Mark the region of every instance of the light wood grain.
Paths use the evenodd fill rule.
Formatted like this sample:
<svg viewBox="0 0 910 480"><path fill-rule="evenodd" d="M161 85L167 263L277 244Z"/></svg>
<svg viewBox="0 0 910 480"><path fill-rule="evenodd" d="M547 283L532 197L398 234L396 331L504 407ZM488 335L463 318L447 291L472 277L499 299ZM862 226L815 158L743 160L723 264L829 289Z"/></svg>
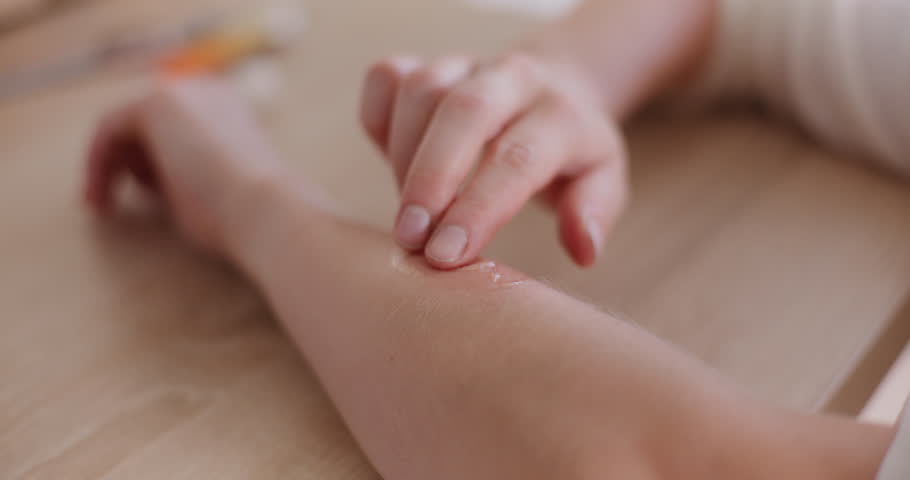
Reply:
<svg viewBox="0 0 910 480"><path fill-rule="evenodd" d="M78 201L82 156L93 122L108 108L141 91L148 82L139 75L104 74L0 106L0 379L0 478L73 479L221 479L272 478L366 479L374 477L305 365L287 341L252 288L228 268L194 253L175 238L161 219L134 217L115 224L98 225ZM809 409L823 408L863 361L875 356L883 335L907 334L891 328L910 284L910 191L900 182L828 155L801 137L750 113L719 113L693 118L652 118L631 128L635 200L610 244L606 260L591 272L577 271L558 249L553 221L541 207L530 207L497 241L490 254L636 322L697 355L752 392L779 403ZM527 19L474 11L447 0L310 0L312 28L302 43L281 61L290 88L269 121L274 138L299 170L329 186L353 217L387 229L396 208L394 187L384 166L356 126L356 105L361 75L370 60L394 52L494 51L534 24ZM228 5L217 0L144 2L101 0L85 8L0 40L0 67L12 66L50 52L77 39L99 38L126 25L192 14L207 5Z"/></svg>

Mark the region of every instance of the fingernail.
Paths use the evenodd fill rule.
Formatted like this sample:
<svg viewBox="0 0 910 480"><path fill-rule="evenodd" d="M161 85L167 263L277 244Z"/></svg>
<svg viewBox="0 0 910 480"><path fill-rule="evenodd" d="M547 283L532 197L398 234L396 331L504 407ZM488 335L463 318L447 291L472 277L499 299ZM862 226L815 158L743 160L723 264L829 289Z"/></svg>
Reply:
<svg viewBox="0 0 910 480"><path fill-rule="evenodd" d="M408 248L419 248L425 240L431 221L429 213L425 208L416 205L412 205L405 208L400 215L396 229L396 236L399 242L404 246Z"/></svg>
<svg viewBox="0 0 910 480"><path fill-rule="evenodd" d="M446 263L453 262L459 260L467 247L468 237L466 230L457 226L448 226L439 230L432 239L427 249L427 256L436 261Z"/></svg>
<svg viewBox="0 0 910 480"><path fill-rule="evenodd" d="M587 217L584 222L588 237L592 247L595 259L598 257L603 246L603 232L600 224L591 217Z"/></svg>

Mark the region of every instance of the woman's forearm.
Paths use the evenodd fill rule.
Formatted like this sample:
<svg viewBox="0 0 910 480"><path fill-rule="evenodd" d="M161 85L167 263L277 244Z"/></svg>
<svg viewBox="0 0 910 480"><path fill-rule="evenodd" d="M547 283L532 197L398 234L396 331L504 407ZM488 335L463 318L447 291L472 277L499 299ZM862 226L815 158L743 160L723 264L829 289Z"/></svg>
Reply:
<svg viewBox="0 0 910 480"><path fill-rule="evenodd" d="M718 0L588 0L571 15L527 39L520 47L573 68L601 97L605 106L619 118L628 114L645 102L695 71L710 49Z"/></svg>
<svg viewBox="0 0 910 480"><path fill-rule="evenodd" d="M387 236L337 220L313 210L290 188L263 189L247 203L249 220L232 234L231 253L262 289L311 364L365 452L387 479L616 478L630 479L745 478L778 478L782 471L802 474L801 478L841 478L818 475L832 468L852 474L844 479L869 478L889 439L886 431L845 423L815 439L816 419L794 415L785 420L742 399L705 368L643 332L501 266L481 263L457 272L437 272L425 266L422 260L403 256ZM833 432L859 439L855 443L829 438ZM790 442L800 452L777 448Z"/></svg>
<svg viewBox="0 0 910 480"><path fill-rule="evenodd" d="M732 428L722 434L723 442L715 446L714 461L735 466L736 475L723 477L714 475L709 464L705 465L701 475L694 478L735 478L743 480L785 479L846 480L875 480L877 472L895 435L894 428L859 423L852 419L765 408L733 422Z"/></svg>
<svg viewBox="0 0 910 480"><path fill-rule="evenodd" d="M687 362L668 362L674 373L651 368L651 358L668 354L659 342L638 342L639 332L507 268L482 262L457 272L439 272L428 267L420 257L406 257L388 236L324 216L296 200L296 193L278 188L268 199L246 227L233 248L235 260L256 280L309 361L363 449L385 477L391 480L521 478L525 479L588 478L584 469L595 456L605 459L602 474L612 472L619 478L658 478L645 470L652 452L639 449L649 428L665 423L667 442L671 444L676 420L698 403L687 382L710 384ZM612 415L653 398L684 399L662 406L659 417L645 422L627 415Z"/></svg>

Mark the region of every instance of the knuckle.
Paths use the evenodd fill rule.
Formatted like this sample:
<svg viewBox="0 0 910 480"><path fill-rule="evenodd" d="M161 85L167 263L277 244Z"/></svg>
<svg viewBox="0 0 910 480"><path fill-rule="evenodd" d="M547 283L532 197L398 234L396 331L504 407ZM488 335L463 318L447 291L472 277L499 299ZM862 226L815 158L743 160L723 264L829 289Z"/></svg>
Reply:
<svg viewBox="0 0 910 480"><path fill-rule="evenodd" d="M492 96L487 92L485 88L458 88L452 92L448 99L449 105L453 108L474 115L483 115L489 113L494 109L495 103Z"/></svg>
<svg viewBox="0 0 910 480"><path fill-rule="evenodd" d="M530 170L534 162L535 158L533 146L528 142L506 141L498 142L495 144L492 153L491 160L494 165L505 167L517 173L524 173Z"/></svg>

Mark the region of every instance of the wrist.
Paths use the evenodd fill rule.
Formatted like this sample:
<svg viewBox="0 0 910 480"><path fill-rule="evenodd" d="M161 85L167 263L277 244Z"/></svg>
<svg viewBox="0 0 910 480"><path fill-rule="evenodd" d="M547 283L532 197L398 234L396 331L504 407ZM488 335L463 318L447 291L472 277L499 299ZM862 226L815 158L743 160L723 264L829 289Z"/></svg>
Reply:
<svg viewBox="0 0 910 480"><path fill-rule="evenodd" d="M665 471L662 478L735 478L745 480L759 480L785 478L798 478L808 480L873 480L893 438L893 429L878 426L862 424L851 419L838 418L773 408L753 402L734 401L725 406L719 405L707 410L700 416L699 425L690 424L690 439L703 439L703 442L689 442L694 448L689 452L690 458L677 457L678 462L686 463L684 476Z"/></svg>
<svg viewBox="0 0 910 480"><path fill-rule="evenodd" d="M242 180L233 188L224 204L219 222L223 254L247 274L254 274L270 251L276 247L275 243L286 238L290 230L301 223L315 223L320 216L321 211L317 203L310 198L294 180L286 175L265 175Z"/></svg>
<svg viewBox="0 0 910 480"><path fill-rule="evenodd" d="M595 72L570 54L564 52L545 41L531 41L518 46L512 53L529 56L545 71L551 82L559 86L561 91L580 101L594 106L598 108L606 108L612 112L611 104L614 103L610 98L609 92L598 82Z"/></svg>
<svg viewBox="0 0 910 480"><path fill-rule="evenodd" d="M709 376L693 376L682 382L675 382L659 396L665 399L661 408L650 415L637 443L643 447L639 457L649 478L660 480L698 480L708 478L734 478L742 480L797 478L808 480L873 480L893 440L894 429L859 423L850 419L844 419L775 408L753 400Z"/></svg>
<svg viewBox="0 0 910 480"><path fill-rule="evenodd" d="M523 50L571 67L600 100L600 104L615 118L622 119L655 99L668 93L697 72L708 55L714 41L714 29L718 0L684 0L669 2L629 1L585 2L572 14L546 28L522 44Z"/></svg>

